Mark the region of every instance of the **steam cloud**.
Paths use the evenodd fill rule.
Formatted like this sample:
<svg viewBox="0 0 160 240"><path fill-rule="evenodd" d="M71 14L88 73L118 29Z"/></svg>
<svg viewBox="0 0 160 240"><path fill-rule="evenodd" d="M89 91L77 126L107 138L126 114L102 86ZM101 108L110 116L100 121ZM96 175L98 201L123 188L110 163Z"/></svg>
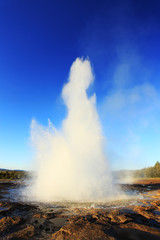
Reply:
<svg viewBox="0 0 160 240"><path fill-rule="evenodd" d="M37 200L44 201L89 201L104 200L112 194L112 181L104 151L104 140L98 115L96 109L96 98L95 94L89 98L87 95L86 91L90 85L94 80L91 67L89 60L84 60L77 58L71 67L68 83L63 87L62 96L67 107L68 111L67 117L62 123L61 130L57 130L50 122L47 128L40 125L34 120L32 120L31 129L31 136L32 142L36 150L37 175L36 180L32 187L32 194Z"/></svg>

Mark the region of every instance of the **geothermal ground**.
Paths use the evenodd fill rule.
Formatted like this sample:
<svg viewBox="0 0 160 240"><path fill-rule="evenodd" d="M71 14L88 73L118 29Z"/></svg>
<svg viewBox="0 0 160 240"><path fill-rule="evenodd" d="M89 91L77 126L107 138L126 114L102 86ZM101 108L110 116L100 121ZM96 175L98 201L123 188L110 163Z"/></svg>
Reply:
<svg viewBox="0 0 160 240"><path fill-rule="evenodd" d="M104 203L71 203L57 203L51 204L31 203L22 201L18 196L19 190L22 188L23 184L17 181L0 181L0 239L5 240L14 239L71 239L75 240L80 239L133 239L160 239L160 183L157 179L153 181L141 181L134 184L128 185L125 184L121 185L122 189L134 196L127 200Z"/></svg>

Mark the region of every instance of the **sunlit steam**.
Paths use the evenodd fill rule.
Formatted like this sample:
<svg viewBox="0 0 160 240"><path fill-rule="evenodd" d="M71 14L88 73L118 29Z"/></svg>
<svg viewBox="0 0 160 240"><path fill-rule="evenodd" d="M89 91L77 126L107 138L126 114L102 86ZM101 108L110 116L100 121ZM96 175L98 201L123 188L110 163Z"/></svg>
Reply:
<svg viewBox="0 0 160 240"><path fill-rule="evenodd" d="M89 60L84 60L77 58L70 69L69 82L63 87L62 96L67 107L68 111L67 117L63 122L60 130L56 129L49 121L49 126L46 128L38 124L33 119L31 126L31 136L33 145L36 150L36 154L37 176L35 182L32 187L32 194L37 200L44 201L88 201L93 200L95 201L105 199L112 194L112 182L107 163L107 161L104 150L104 139L98 115L96 109L96 98L95 94L88 98L86 91L93 81L93 76L91 66Z"/></svg>

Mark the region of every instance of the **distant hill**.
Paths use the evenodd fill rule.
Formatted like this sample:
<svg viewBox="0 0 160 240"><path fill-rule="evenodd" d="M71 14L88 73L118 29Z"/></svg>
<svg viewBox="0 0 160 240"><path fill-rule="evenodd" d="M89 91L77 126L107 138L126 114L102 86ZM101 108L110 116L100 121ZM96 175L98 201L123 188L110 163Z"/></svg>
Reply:
<svg viewBox="0 0 160 240"><path fill-rule="evenodd" d="M160 177L160 163L157 161L155 165L152 167L144 168L140 170L136 170L134 176L138 178L155 178Z"/></svg>
<svg viewBox="0 0 160 240"><path fill-rule="evenodd" d="M0 169L0 179L20 179L25 178L29 176L29 172L22 170L12 170L4 169Z"/></svg>
<svg viewBox="0 0 160 240"><path fill-rule="evenodd" d="M145 168L138 170L125 170L113 171L112 173L113 177L116 182L122 182L120 183L127 182L133 182L131 181L135 178L160 178L160 163L157 161L155 165L152 167Z"/></svg>
<svg viewBox="0 0 160 240"><path fill-rule="evenodd" d="M20 171L24 172L26 170L13 169L15 170L7 169L0 168L0 171Z"/></svg>
<svg viewBox="0 0 160 240"><path fill-rule="evenodd" d="M130 182L131 178L155 178L160 177L160 163L157 161L155 165L152 167L145 168L138 170L127 170L113 171L112 174L115 181L119 181L121 182L126 181ZM30 177L35 174L32 172L21 170L12 170L4 169L0 168L0 179L18 179Z"/></svg>

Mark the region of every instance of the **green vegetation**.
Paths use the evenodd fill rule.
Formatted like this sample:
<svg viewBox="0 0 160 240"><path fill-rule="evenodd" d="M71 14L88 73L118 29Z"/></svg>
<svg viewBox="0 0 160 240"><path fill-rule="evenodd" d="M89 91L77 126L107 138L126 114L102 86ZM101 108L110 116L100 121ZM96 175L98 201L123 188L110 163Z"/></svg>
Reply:
<svg viewBox="0 0 160 240"><path fill-rule="evenodd" d="M28 174L26 171L14 170L0 170L0 179L20 179L25 178L29 175Z"/></svg>
<svg viewBox="0 0 160 240"><path fill-rule="evenodd" d="M160 163L157 161L155 165L153 166L155 167L150 167L139 170L136 170L134 176L137 178L156 178L160 177Z"/></svg>

